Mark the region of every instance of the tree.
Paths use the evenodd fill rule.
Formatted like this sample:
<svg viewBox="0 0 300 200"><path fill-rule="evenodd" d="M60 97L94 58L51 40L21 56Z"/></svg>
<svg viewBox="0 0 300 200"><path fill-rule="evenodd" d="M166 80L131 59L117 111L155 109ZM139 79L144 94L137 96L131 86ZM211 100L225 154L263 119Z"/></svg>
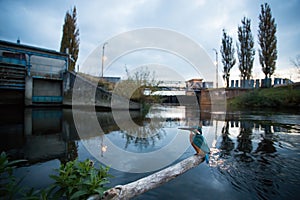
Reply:
<svg viewBox="0 0 300 200"><path fill-rule="evenodd" d="M299 75L300 75L300 54L296 56L294 60L293 58L291 61L294 66L295 66L297 70Z"/></svg>
<svg viewBox="0 0 300 200"><path fill-rule="evenodd" d="M149 71L148 67L141 67L137 72L137 70L132 74L131 75L127 68L125 65L125 68L127 76L127 80L124 80L118 83L114 89L114 93L121 96L125 97L129 99L143 103L147 97L143 93L146 88L149 88L152 92L160 83L160 81L156 81L156 78L155 71Z"/></svg>
<svg viewBox="0 0 300 200"><path fill-rule="evenodd" d="M253 37L251 31L251 20L245 17L241 20L242 24L242 25L238 27L238 36L239 44L237 44L238 57L239 63L239 69L241 73L241 78L243 79L243 83L245 83L245 79L249 80L251 76L253 66L254 56L255 54Z"/></svg>
<svg viewBox="0 0 300 200"><path fill-rule="evenodd" d="M265 79L270 78L271 76L274 72L276 67L277 51L277 47L276 28L275 20L272 16L271 10L269 5L266 3L263 5L261 5L261 12L259 16L259 20L260 20L259 24L258 37L260 47L259 52L259 60L262 67L262 70L265 75Z"/></svg>
<svg viewBox="0 0 300 200"><path fill-rule="evenodd" d="M68 65L68 70L72 71L75 69L75 65L78 58L79 48L79 30L77 26L77 17L76 8L74 5L74 8L69 11L67 11L64 22L63 28L63 32L60 49L60 52L67 53L69 53L70 57Z"/></svg>
<svg viewBox="0 0 300 200"><path fill-rule="evenodd" d="M232 44L232 37L231 37L226 33L224 29L223 30L223 35L221 49L220 51L222 56L222 62L224 67L223 70L224 72L223 79L226 80L226 87L229 87L229 83L230 73L231 68L235 65L236 61L234 54L235 50Z"/></svg>

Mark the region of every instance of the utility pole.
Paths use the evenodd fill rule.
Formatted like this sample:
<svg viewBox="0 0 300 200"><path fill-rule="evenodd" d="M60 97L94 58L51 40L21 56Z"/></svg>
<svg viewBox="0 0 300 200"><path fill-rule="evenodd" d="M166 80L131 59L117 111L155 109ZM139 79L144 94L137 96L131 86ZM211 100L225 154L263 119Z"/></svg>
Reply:
<svg viewBox="0 0 300 200"><path fill-rule="evenodd" d="M216 59L215 63L216 67L216 88L218 88L218 51L214 48L213 47L213 51L215 51L216 55Z"/></svg>
<svg viewBox="0 0 300 200"><path fill-rule="evenodd" d="M109 43L107 42L106 41L103 45L102 54L102 66L101 77L103 80L103 74L104 60L104 54L105 46Z"/></svg>

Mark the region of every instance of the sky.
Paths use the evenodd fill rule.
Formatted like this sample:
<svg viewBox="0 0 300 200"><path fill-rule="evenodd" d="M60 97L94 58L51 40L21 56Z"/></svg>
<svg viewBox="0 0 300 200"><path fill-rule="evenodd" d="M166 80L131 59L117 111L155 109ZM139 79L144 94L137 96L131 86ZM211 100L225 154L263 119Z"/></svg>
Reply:
<svg viewBox="0 0 300 200"><path fill-rule="evenodd" d="M214 48L218 50L218 80L222 82L221 76L223 67L219 50L221 45L222 29L226 30L229 35L233 37L234 45L237 41L237 28L244 16L251 19L251 28L254 39L256 52L252 75L254 79L264 77L259 63L258 54L259 46L257 36L260 8L261 4L267 2L270 6L277 25L277 41L278 57L275 73L273 77L290 78L295 81L300 81L300 77L290 60L300 54L300 1L296 0L283 1L279 0L270 0L266 1L256 0L125 0L93 0L87 1L77 0L53 0L49 1L33 0L0 0L0 21L1 25L0 34L0 40L16 42L19 37L22 44L30 45L59 51L65 14L75 5L77 9L77 21L80 34L80 42L79 57L76 64L81 72L101 76L101 56L103 45L106 41L105 51L104 76L124 76L126 67L130 71L143 66L157 66L159 78L169 79L180 76L186 80L192 78L203 78L208 81L215 81L215 65L207 63L207 57L212 64L216 59ZM184 46L187 42L191 45L196 44L201 48L194 51L200 52L204 51L207 56L201 56L202 63L190 61L193 47L187 52L178 48L183 45L186 50L190 48ZM161 33L165 30L170 33L170 37L161 37L159 42L159 35L151 34L148 29L152 28ZM231 69L231 79L239 79L238 63ZM141 33L140 39L135 39L135 34L140 30L147 30ZM124 47L127 51L117 53L115 53ZM193 65L201 65L199 71ZM138 41L144 45L134 46ZM207 71L201 71L205 68L211 68ZM113 61L111 55L115 56Z"/></svg>

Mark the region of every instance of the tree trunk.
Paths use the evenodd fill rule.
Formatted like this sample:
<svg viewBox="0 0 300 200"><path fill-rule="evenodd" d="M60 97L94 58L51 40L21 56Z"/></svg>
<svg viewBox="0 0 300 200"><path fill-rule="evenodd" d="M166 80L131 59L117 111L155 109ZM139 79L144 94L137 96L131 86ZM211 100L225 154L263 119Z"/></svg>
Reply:
<svg viewBox="0 0 300 200"><path fill-rule="evenodd" d="M229 88L229 77L226 77L226 88Z"/></svg>
<svg viewBox="0 0 300 200"><path fill-rule="evenodd" d="M197 166L204 161L204 158L200 156L194 155L176 164L143 178L125 185L119 185L104 192L102 199L106 200L110 199L115 200L125 199L129 199L141 194L149 190L157 187L173 179L191 169ZM94 195L87 199L90 200L95 200L100 199L98 195Z"/></svg>

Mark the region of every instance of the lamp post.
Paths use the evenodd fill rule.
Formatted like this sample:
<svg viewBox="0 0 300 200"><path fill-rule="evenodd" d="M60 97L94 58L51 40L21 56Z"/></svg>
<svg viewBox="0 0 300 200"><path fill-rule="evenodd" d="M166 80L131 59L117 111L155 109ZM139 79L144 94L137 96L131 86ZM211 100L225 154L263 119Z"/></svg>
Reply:
<svg viewBox="0 0 300 200"><path fill-rule="evenodd" d="M105 47L108 43L109 42L105 42L103 45L102 54L102 66L101 77L103 80L103 73L104 59L104 51Z"/></svg>
<svg viewBox="0 0 300 200"><path fill-rule="evenodd" d="M213 51L215 51L216 55L216 64L215 62L216 68L216 88L218 88L218 51L214 48L213 47Z"/></svg>

